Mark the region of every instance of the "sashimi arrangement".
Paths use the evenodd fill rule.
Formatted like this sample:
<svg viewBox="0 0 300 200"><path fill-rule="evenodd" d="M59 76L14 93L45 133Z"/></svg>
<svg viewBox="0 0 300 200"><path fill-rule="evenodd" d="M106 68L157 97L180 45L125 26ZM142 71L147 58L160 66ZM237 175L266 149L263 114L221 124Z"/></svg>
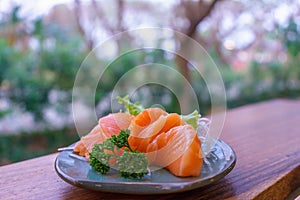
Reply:
<svg viewBox="0 0 300 200"><path fill-rule="evenodd" d="M203 160L201 146L201 142L197 135L198 121L200 117L199 111L195 111L189 115L180 115L176 113L169 113L160 108L146 108L137 102L134 103L130 101L128 96L122 97L117 97L119 103L123 104L126 110L124 112L112 113L99 119L99 123L85 136L84 136L75 144L74 153L86 158L95 170L103 174L107 174L111 168L118 170L121 176L127 178L141 178L155 168L164 168L174 175L180 177L200 176Z"/></svg>

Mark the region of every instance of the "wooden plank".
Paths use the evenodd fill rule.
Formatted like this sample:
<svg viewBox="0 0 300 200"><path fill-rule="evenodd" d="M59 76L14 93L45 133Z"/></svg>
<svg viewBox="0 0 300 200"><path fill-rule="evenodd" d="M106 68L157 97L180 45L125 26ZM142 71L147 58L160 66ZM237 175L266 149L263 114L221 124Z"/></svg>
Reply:
<svg viewBox="0 0 300 200"><path fill-rule="evenodd" d="M238 158L236 167L233 172L226 177L233 180L235 191L235 195L242 199L271 199L283 199L290 193L300 185L300 129L300 101L282 100L274 100L268 102L247 106L234 110L228 113L226 123L221 138L228 142L236 152Z"/></svg>
<svg viewBox="0 0 300 200"><path fill-rule="evenodd" d="M75 187L64 182L57 176L54 167L54 161L57 154L50 155L0 167L0 199L101 199L174 199L275 199L283 199L288 196L291 192L300 186L300 100L295 101L289 100L273 100L267 102L246 106L231 110L227 113L227 117L221 138L226 142L233 147L237 155L237 163L233 171L220 181L209 186L191 191L177 194L155 196L151 195L140 196L136 195L125 195L106 193L94 192Z"/></svg>

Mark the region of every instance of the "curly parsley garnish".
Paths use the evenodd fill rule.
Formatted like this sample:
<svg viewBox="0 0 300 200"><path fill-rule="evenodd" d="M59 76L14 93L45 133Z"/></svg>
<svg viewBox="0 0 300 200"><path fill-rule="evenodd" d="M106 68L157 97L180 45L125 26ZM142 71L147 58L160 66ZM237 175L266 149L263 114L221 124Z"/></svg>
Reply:
<svg viewBox="0 0 300 200"><path fill-rule="evenodd" d="M128 178L141 178L148 173L148 162L147 158L144 153L132 150L128 142L128 138L130 134L130 130L121 130L120 134L116 136L116 135L100 144L95 144L90 154L90 165L98 172L102 174L107 174L109 170L112 166L116 167L119 171L121 177Z"/></svg>

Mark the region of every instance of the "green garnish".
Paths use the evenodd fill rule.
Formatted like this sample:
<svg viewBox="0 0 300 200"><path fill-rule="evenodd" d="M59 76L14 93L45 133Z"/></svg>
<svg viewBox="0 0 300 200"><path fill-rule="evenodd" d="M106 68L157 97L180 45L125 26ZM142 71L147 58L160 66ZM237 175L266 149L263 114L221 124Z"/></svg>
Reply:
<svg viewBox="0 0 300 200"><path fill-rule="evenodd" d="M145 109L145 107L138 102L134 102L134 103L130 101L129 96L130 95L127 95L122 98L118 96L117 99L120 104L123 104L126 110L125 112L135 116L137 115Z"/></svg>
<svg viewBox="0 0 300 200"><path fill-rule="evenodd" d="M110 168L109 163L111 159L115 157L115 155L105 153L105 150L114 152L113 151L114 149L114 144L109 140L107 140L101 144L95 144L90 153L90 167L91 165L94 169L102 174L107 174Z"/></svg>
<svg viewBox="0 0 300 200"><path fill-rule="evenodd" d="M121 130L120 134L118 136L114 135L112 136L111 140L115 146L116 145L119 148L125 147L130 149L132 151L128 142L128 138L130 134L130 131L128 130Z"/></svg>
<svg viewBox="0 0 300 200"><path fill-rule="evenodd" d="M181 118L187 122L189 124L193 126L193 128L197 129L199 125L198 124L197 122L198 120L201 116L197 110L195 110L195 111L187 115L181 115Z"/></svg>
<svg viewBox="0 0 300 200"><path fill-rule="evenodd" d="M130 130L121 130L120 134L116 136L115 135L100 144L95 144L90 154L90 165L98 172L102 174L107 174L112 164L119 169L119 174L120 172L121 177L128 178L141 178L148 173L148 162L147 158L144 153L132 150L128 142L128 138L130 134ZM123 149L122 155L118 154L122 151L121 148Z"/></svg>
<svg viewBox="0 0 300 200"><path fill-rule="evenodd" d="M121 176L125 178L141 178L146 174L148 173L147 166L148 168L148 161L144 153L139 152L135 151L131 151L125 150L122 156L120 156L117 162L118 168Z"/></svg>

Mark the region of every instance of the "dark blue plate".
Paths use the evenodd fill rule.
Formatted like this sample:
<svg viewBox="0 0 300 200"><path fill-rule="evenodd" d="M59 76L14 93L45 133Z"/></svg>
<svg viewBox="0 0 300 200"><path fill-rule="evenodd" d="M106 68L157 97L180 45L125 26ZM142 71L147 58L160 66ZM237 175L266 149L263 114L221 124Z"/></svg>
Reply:
<svg viewBox="0 0 300 200"><path fill-rule="evenodd" d="M137 180L127 179L120 177L117 171L111 170L108 174L103 175L93 170L87 161L81 160L70 156L73 151L64 151L59 154L55 161L55 169L58 175L65 181L73 185L84 188L97 191L130 194L163 194L187 191L208 185L221 179L231 171L235 165L236 160L236 156L231 147L221 140L218 140L211 152L204 160L200 177L193 177L181 178L173 175L165 169L160 169L151 173L151 176L147 175L142 178Z"/></svg>

